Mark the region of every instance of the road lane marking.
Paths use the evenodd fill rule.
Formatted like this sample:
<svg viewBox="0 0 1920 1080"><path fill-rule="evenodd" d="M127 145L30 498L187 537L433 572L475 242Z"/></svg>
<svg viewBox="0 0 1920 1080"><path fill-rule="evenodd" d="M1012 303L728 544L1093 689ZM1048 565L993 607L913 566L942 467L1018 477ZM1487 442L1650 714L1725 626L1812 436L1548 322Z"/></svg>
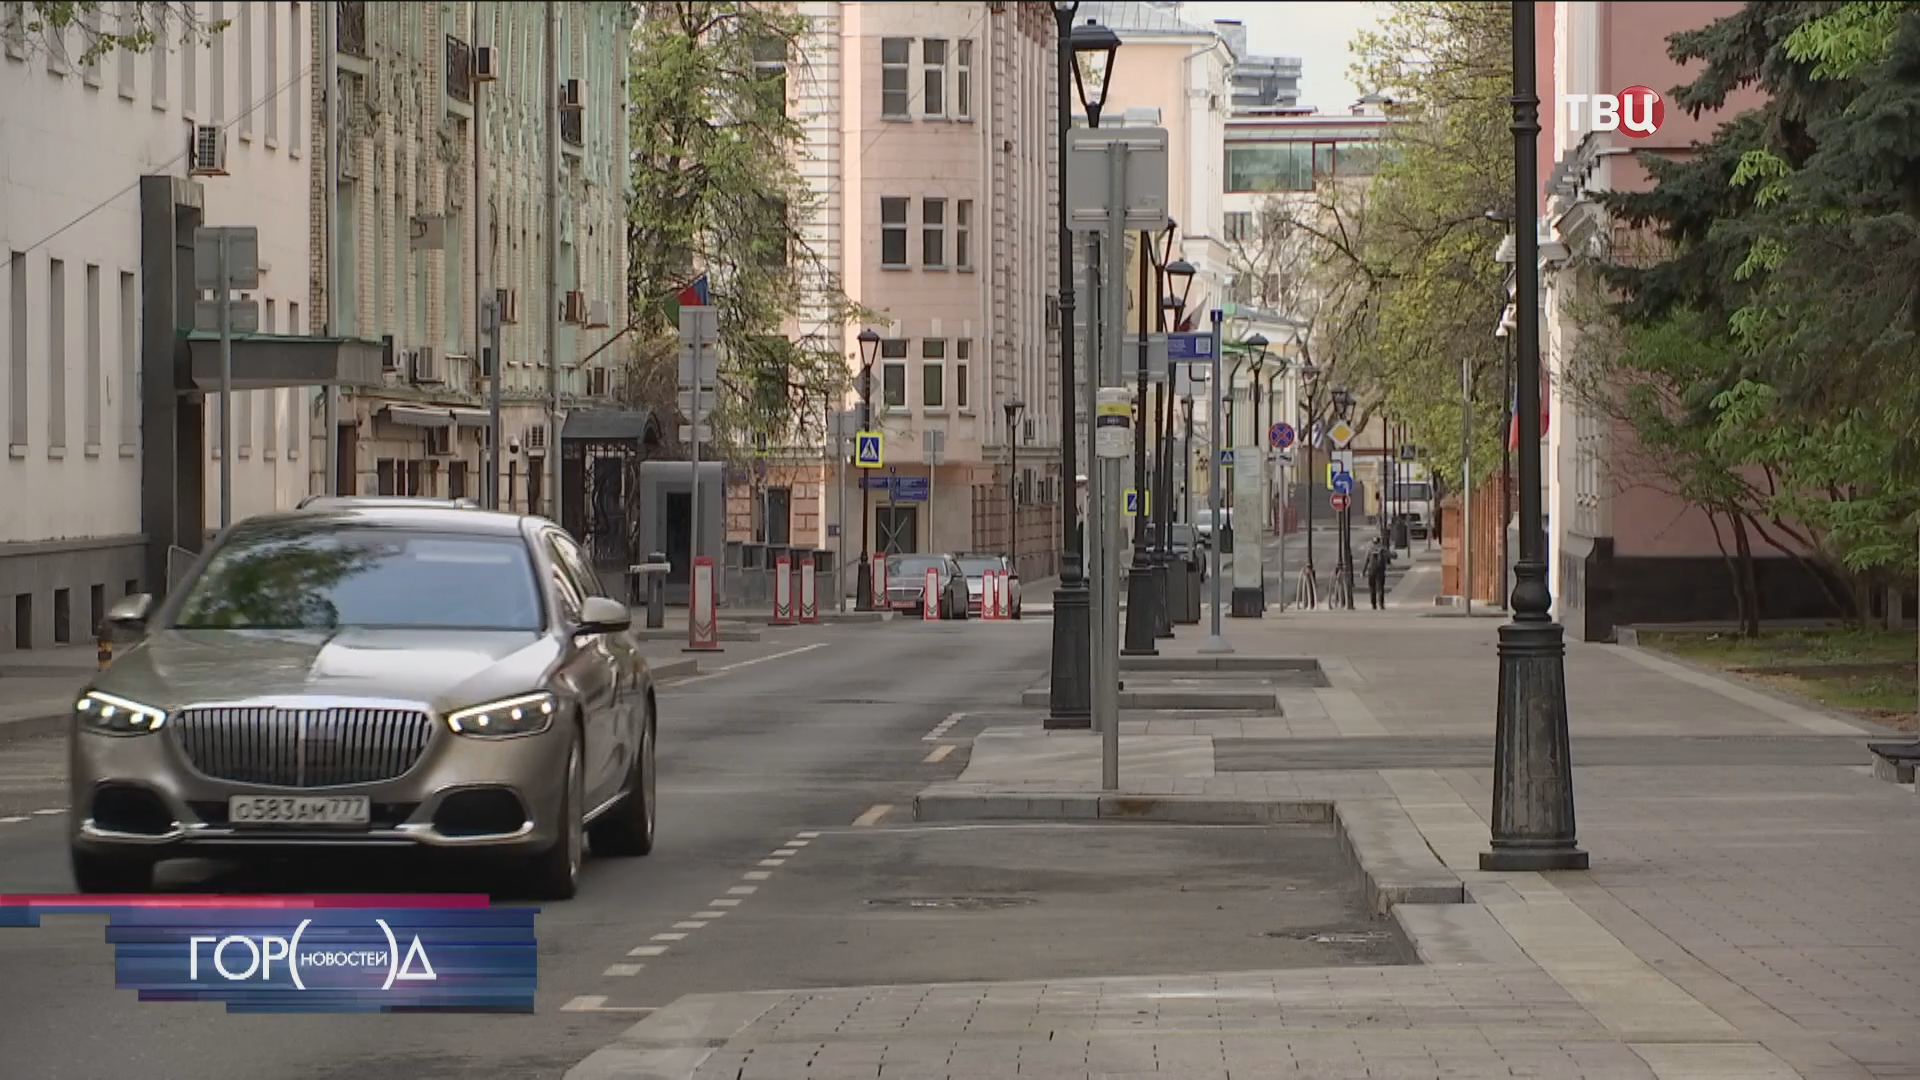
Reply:
<svg viewBox="0 0 1920 1080"><path fill-rule="evenodd" d="M688 920L675 923L673 928L676 930L696 930L704 927L708 924L704 921L692 920Z"/></svg>
<svg viewBox="0 0 1920 1080"><path fill-rule="evenodd" d="M719 910L705 910L694 913L695 919L704 919L709 920L721 918L725 916L727 912Z"/></svg>
<svg viewBox="0 0 1920 1080"><path fill-rule="evenodd" d="M66 812L66 808L48 808L46 809L40 809L33 811L33 814L39 816L50 816L62 814Z"/></svg>
<svg viewBox="0 0 1920 1080"><path fill-rule="evenodd" d="M891 804L876 804L854 820L853 825L865 827L874 825L892 809Z"/></svg>
<svg viewBox="0 0 1920 1080"><path fill-rule="evenodd" d="M790 858L799 854L799 849L792 847L783 847L773 852L771 857L784 858Z"/></svg>
<svg viewBox="0 0 1920 1080"><path fill-rule="evenodd" d="M808 845L811 841L804 839L795 839L785 844L789 848L801 848ZM802 836L809 835L818 835L816 834L801 834Z"/></svg>
<svg viewBox="0 0 1920 1080"><path fill-rule="evenodd" d="M627 956L638 957L655 957L663 955L668 952L668 947L663 945L646 945L629 950Z"/></svg>
<svg viewBox="0 0 1920 1080"><path fill-rule="evenodd" d="M785 859L769 858L760 860L758 865L768 867L776 867L784 865L786 861Z"/></svg>
<svg viewBox="0 0 1920 1080"><path fill-rule="evenodd" d="M945 736L946 732L968 714L964 712L955 712L950 714L927 734L922 737L924 741L937 741Z"/></svg>
<svg viewBox="0 0 1920 1080"><path fill-rule="evenodd" d="M709 902L711 906L728 908L737 907L741 902L740 897L730 897L726 898L717 898Z"/></svg>
<svg viewBox="0 0 1920 1080"><path fill-rule="evenodd" d="M651 940L655 941L676 942L684 940L688 935L685 933L659 933L652 936Z"/></svg>
<svg viewBox="0 0 1920 1080"><path fill-rule="evenodd" d="M606 1005L607 997L603 995L585 995L573 998L561 1007L562 1011L615 1013L629 1015L649 1015L657 1011L655 1007L619 1007Z"/></svg>
<svg viewBox="0 0 1920 1080"><path fill-rule="evenodd" d="M728 889L729 894L736 896L742 896L751 895L757 891L757 886L735 886ZM739 903L736 899L734 903Z"/></svg>
<svg viewBox="0 0 1920 1080"><path fill-rule="evenodd" d="M797 834L800 839L811 839L818 838L821 834L817 831L804 831Z"/></svg>
<svg viewBox="0 0 1920 1080"><path fill-rule="evenodd" d="M645 964L631 964L622 963L609 966L602 975L608 977L628 977L636 975L645 968Z"/></svg>
<svg viewBox="0 0 1920 1080"><path fill-rule="evenodd" d="M708 672L689 678L677 680L673 685L677 687L684 686L714 678L739 669L805 653L827 647L832 642L817 642L808 645L718 667Z"/></svg>
<svg viewBox="0 0 1920 1080"><path fill-rule="evenodd" d="M941 762L955 750L955 744L949 743L936 747L922 762L930 764Z"/></svg>
<svg viewBox="0 0 1920 1080"><path fill-rule="evenodd" d="M756 881L764 881L772 877L771 872L767 871L748 871L743 876L743 880Z"/></svg>
<svg viewBox="0 0 1920 1080"><path fill-rule="evenodd" d="M8 816L6 817L0 817L0 824L9 824L23 822L30 820L27 816Z"/></svg>

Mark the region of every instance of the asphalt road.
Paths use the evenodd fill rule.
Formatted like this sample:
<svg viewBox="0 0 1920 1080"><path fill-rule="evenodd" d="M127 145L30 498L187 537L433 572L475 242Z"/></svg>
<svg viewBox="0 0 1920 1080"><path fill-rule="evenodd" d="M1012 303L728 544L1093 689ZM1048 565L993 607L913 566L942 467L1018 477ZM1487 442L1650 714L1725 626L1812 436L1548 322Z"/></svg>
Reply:
<svg viewBox="0 0 1920 1080"><path fill-rule="evenodd" d="M84 1080L120 1074L171 1080L468 1080L476 1076L554 1078L644 1015L688 992L986 978L1022 978L1399 962L1399 947L1355 905L1330 835L1318 829L1200 829L1146 826L915 826L911 798L927 782L954 777L966 763L965 739L929 740L930 731L957 711L1006 708L1045 666L1050 621L825 627L777 631L711 659L708 674L662 688L660 847L647 859L590 862L577 900L545 906L539 919L541 985L536 1016L230 1015L210 1004L143 1004L116 987L102 917L49 917L40 929L0 929L0 1080ZM0 893L67 892L62 743L56 739L0 744ZM401 868L309 865L255 877L207 863L170 864L164 885L184 892L473 891L474 884Z"/></svg>

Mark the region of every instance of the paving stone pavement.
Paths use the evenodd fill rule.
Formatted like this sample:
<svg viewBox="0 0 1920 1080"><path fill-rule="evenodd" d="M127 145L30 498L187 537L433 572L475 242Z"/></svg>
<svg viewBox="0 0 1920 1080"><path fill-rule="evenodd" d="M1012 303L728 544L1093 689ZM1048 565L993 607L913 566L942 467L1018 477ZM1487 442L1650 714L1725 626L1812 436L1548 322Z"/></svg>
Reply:
<svg viewBox="0 0 1920 1080"><path fill-rule="evenodd" d="M1593 857L1590 871L1549 875L1482 873L1477 859L1488 843L1489 771L1481 762L1492 732L1495 622L1360 610L1229 622L1228 638L1240 653L1321 657L1332 688L1283 692L1284 717L1123 721L1122 784L1128 794L1318 803L1402 813L1428 850L1414 854L1463 883L1469 904L1401 906L1394 915L1420 946L1423 966L1025 983L882 987L683 998L568 1074L570 1080L623 1077L806 1078L1182 1077L1203 1080L1486 1077L1651 1078L1655 1080L1920 1079L1920 801L1913 789L1872 779L1862 743L1883 731L1629 648L1571 643L1567 666L1582 844ZM1097 738L1039 731L1036 722L988 725L959 781L935 787L949 797L1087 799L1099 786L1085 769ZM1203 635L1184 634L1162 653L1191 652Z"/></svg>

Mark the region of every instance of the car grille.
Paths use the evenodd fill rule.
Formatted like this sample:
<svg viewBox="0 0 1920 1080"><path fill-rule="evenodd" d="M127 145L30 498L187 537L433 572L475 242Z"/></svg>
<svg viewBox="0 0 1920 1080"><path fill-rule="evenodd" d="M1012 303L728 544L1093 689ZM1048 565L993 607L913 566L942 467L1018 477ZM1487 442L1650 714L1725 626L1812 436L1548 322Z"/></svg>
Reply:
<svg viewBox="0 0 1920 1080"><path fill-rule="evenodd" d="M199 772L215 779L280 787L313 788L378 782L402 776L417 762L432 736L433 720L427 713L410 710L359 708L299 709L259 708L189 708L179 713L170 724L178 744Z"/></svg>

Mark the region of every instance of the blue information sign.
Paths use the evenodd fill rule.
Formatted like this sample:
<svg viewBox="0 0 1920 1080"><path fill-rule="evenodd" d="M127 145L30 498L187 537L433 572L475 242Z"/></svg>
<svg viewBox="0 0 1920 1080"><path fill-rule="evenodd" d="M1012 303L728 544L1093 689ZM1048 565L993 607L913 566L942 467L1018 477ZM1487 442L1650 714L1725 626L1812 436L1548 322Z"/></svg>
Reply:
<svg viewBox="0 0 1920 1080"><path fill-rule="evenodd" d="M919 502L928 501L930 494L929 478L874 475L863 476L863 487L869 490L885 492L892 501Z"/></svg>
<svg viewBox="0 0 1920 1080"><path fill-rule="evenodd" d="M1210 360L1213 355L1213 338L1210 333L1196 332L1183 332L1166 334L1169 361Z"/></svg>

